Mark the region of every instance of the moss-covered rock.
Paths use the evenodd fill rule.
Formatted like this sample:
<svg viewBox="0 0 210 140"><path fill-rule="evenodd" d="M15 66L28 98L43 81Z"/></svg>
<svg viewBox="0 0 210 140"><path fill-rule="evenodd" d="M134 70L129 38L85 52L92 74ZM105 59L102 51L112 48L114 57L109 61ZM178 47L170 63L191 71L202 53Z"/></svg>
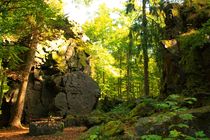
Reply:
<svg viewBox="0 0 210 140"><path fill-rule="evenodd" d="M122 122L118 120L119 121L111 121L106 124L103 126L102 127L101 131L102 131L104 136L107 137L115 136L120 134L123 133L124 129L123 128L123 123Z"/></svg>
<svg viewBox="0 0 210 140"><path fill-rule="evenodd" d="M145 135L154 134L163 136L167 137L173 129L174 130L179 131L179 132L184 134L185 135L194 136L197 131L199 131L203 130L208 137L209 135L209 128L205 125L209 126L209 122L207 122L207 119L203 119L209 116L210 112L210 106L206 106L204 107L198 108L184 111L174 112L168 112L159 114L155 114L151 116L139 118L139 119L135 125L136 132L137 136L141 136Z"/></svg>
<svg viewBox="0 0 210 140"><path fill-rule="evenodd" d="M74 126L85 126L89 128L94 126L99 125L103 123L106 123L111 120L109 116L105 113L95 110L96 111L94 111L87 115L68 115L65 119L64 121L65 127Z"/></svg>
<svg viewBox="0 0 210 140"><path fill-rule="evenodd" d="M124 126L122 122L120 121L111 121L107 123L99 126L95 126L91 128L85 133L81 136L81 139L84 140L91 139L95 140L102 139L102 140L107 139L114 139L112 140L116 139L123 134L124 130Z"/></svg>
<svg viewBox="0 0 210 140"><path fill-rule="evenodd" d="M155 110L154 109L151 105L143 103L139 103L141 104L138 104L135 108L131 110L129 114L129 118L132 118L136 116L141 117L149 116L149 115L153 114Z"/></svg>
<svg viewBox="0 0 210 140"><path fill-rule="evenodd" d="M135 107L128 112L126 116L122 115L121 118L117 115L122 114L122 108L126 107L121 105L116 107L109 112L104 112L96 111L92 112L90 116L86 116L85 122L91 124L92 127L83 135L82 135L81 139L105 140L132 139L138 139L142 136L153 134L155 136L161 135L163 137L169 137L172 132L176 132L180 134L180 139L183 139L183 136L195 137L195 133L198 131L204 130L204 133L208 135L209 131L208 128L209 124L206 118L205 120L204 118L209 116L210 108L209 106L194 109L190 109L186 110L183 105L189 101L193 101L196 99L192 98L172 95L165 100L160 102L159 100L148 98L150 99L142 99L140 103ZM157 110L157 108L162 107L162 110ZM167 108L163 107L167 104ZM146 107L149 107L148 111ZM207 124L207 126L204 125Z"/></svg>
<svg viewBox="0 0 210 140"><path fill-rule="evenodd" d="M166 29L165 31L166 37L165 41L162 41L163 46L162 53L163 64L162 67L163 72L162 77L161 92L163 96L167 97L169 94L174 93L180 94L181 93L188 95L194 95L202 93L210 93L209 86L210 86L210 82L209 78L210 68L209 53L210 44L209 40L210 28L210 19L210 3L207 1L200 1L196 0L188 1L186 0L183 4L179 4L180 8L177 8L174 4L170 4L165 7L166 21L165 19ZM176 16L177 15L180 20L178 24L177 23L173 24ZM166 43L171 43L170 47L167 47ZM180 23L182 28L178 28ZM177 42L174 45L174 40ZM176 29L176 32L172 31Z"/></svg>
<svg viewBox="0 0 210 140"><path fill-rule="evenodd" d="M91 116L87 117L86 127L87 126L88 127L92 127L92 126L101 124L105 122L107 122L108 118L109 117L101 116Z"/></svg>

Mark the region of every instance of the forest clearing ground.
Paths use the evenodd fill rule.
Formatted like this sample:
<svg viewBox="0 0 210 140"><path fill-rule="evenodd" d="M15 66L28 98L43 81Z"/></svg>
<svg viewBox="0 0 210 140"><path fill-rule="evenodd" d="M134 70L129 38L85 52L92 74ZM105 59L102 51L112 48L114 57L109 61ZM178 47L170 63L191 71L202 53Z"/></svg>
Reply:
<svg viewBox="0 0 210 140"><path fill-rule="evenodd" d="M52 135L32 136L28 135L29 131L29 129L21 129L23 130L17 129L0 129L0 140L77 140L82 133L86 130L86 127L69 127L64 129L63 133L56 134Z"/></svg>

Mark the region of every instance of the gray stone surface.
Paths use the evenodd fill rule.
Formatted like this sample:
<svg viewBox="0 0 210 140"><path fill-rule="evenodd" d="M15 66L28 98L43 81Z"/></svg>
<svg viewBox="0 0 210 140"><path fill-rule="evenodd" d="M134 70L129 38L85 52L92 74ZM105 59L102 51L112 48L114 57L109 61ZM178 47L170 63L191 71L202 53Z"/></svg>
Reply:
<svg viewBox="0 0 210 140"><path fill-rule="evenodd" d="M31 122L29 125L29 135L33 136L44 135L48 135L52 134L59 133L63 132L64 127L64 123L61 121L55 121L57 122L49 121L39 121L35 122Z"/></svg>
<svg viewBox="0 0 210 140"><path fill-rule="evenodd" d="M81 72L71 72L73 73L68 73L63 76L61 81L60 82L62 83L56 83L57 88L58 88L63 92L58 93L56 97L55 98L55 106L58 108L61 115L66 114L85 114L89 113L97 102L100 92L99 88L96 82L92 80L89 76Z"/></svg>
<svg viewBox="0 0 210 140"><path fill-rule="evenodd" d="M34 82L34 81L29 82L25 106L25 117L28 122L31 119L47 117L51 115L58 116L63 116L68 114L75 115L80 115L90 113L96 104L99 97L100 93L99 87L95 81L86 74L82 72L76 71L78 72L73 72L62 75L54 75L49 77L42 81L38 81Z"/></svg>

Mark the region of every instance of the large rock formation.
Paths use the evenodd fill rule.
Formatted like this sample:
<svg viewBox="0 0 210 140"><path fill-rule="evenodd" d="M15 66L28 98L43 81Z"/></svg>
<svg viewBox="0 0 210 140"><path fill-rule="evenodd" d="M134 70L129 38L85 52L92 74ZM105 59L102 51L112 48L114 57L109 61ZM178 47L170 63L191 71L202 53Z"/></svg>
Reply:
<svg viewBox="0 0 210 140"><path fill-rule="evenodd" d="M37 51L35 60L35 64L32 69L30 75L28 84L23 117L27 122L30 119L35 119L52 116L64 116L70 114L85 114L89 113L93 109L97 102L100 92L99 86L97 84L90 76L89 54L85 51L86 43L83 39L84 35L80 27L75 23L69 21L69 27L64 29L64 36L61 35L59 39L51 40L37 46ZM6 116L3 122L4 122L5 126L9 120L10 110L16 101L19 88L20 80L21 78L18 77L18 70L11 73L10 79L10 83L9 85L11 88L5 95L3 106L2 110L3 114L2 116Z"/></svg>
<svg viewBox="0 0 210 140"><path fill-rule="evenodd" d="M97 84L90 76L89 54L85 50L85 42L79 37L76 38L70 38L63 42L59 41L55 41L58 45L55 47L38 46L38 52L36 56L36 64L31 72L31 76L27 91L27 95L26 99L25 108L26 118L37 118L46 117L51 115L56 116L64 116L69 114L74 115L78 115L90 113L96 104L100 94L100 90ZM79 34L82 35L82 33Z"/></svg>
<svg viewBox="0 0 210 140"><path fill-rule="evenodd" d="M97 83L86 74L77 70L76 72L67 73L63 75L54 75L45 80L41 82L35 82L34 85L31 81L28 87L25 109L26 107L26 115L32 117L33 119L37 118L46 117L51 115L62 116L69 114L74 115L80 115L90 113L96 104L100 93Z"/></svg>
<svg viewBox="0 0 210 140"><path fill-rule="evenodd" d="M166 25L165 32L166 33L165 38L162 42L163 47L162 51L163 57L163 72L161 92L165 97L173 93L183 93L189 95L194 95L200 97L201 94L205 96L209 96L210 94L210 57L209 58L210 50L210 44L209 37L210 31L209 26L210 21L208 20L210 17L210 4L206 1L200 1L194 0L188 3L187 0L183 5L177 4L170 4L165 7L166 20L165 21Z"/></svg>

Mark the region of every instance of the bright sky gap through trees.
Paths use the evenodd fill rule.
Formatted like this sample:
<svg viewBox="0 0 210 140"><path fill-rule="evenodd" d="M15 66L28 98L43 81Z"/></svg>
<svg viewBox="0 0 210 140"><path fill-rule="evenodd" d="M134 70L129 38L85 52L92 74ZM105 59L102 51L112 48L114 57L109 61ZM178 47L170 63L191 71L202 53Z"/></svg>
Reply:
<svg viewBox="0 0 210 140"><path fill-rule="evenodd" d="M104 3L110 8L118 8L123 9L124 7L124 2L125 4L126 0L99 0L94 2L89 6L82 5L80 4L76 4L71 1L67 0L63 0L64 4L64 12L68 15L69 19L73 20L81 24L82 24L86 21L90 19L94 18L94 15L97 11L99 6L100 5ZM115 15L112 16L115 17Z"/></svg>

